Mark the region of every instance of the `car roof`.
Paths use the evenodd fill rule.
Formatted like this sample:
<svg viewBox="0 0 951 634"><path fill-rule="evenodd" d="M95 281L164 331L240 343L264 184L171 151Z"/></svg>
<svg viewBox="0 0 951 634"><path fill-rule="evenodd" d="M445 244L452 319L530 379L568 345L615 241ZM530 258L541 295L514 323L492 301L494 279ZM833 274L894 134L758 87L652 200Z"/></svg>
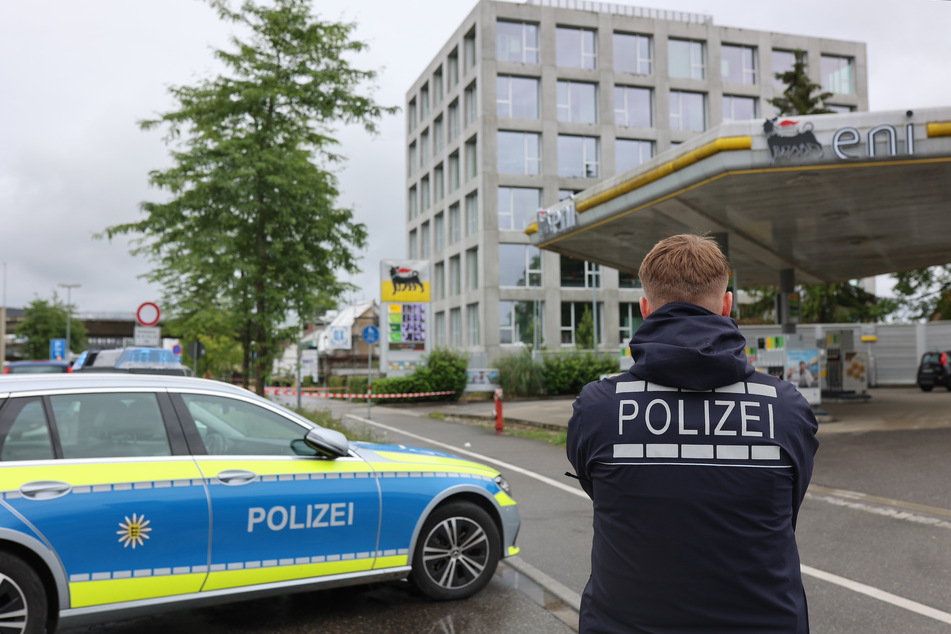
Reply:
<svg viewBox="0 0 951 634"><path fill-rule="evenodd" d="M258 397L240 386L209 379L168 375L102 372L92 373L52 374L12 374L0 375L0 398L14 394L25 392L33 392L111 389L140 389L150 391L162 390L181 391L209 391L232 395Z"/></svg>

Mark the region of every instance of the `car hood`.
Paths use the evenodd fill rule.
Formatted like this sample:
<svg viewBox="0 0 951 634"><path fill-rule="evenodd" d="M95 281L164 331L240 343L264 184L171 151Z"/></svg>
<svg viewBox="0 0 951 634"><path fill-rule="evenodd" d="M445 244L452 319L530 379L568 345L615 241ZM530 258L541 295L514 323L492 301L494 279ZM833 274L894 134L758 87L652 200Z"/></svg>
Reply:
<svg viewBox="0 0 951 634"><path fill-rule="evenodd" d="M353 442L350 447L359 456L379 469L444 471L449 470L470 473L476 473L493 477L499 473L496 469L480 463L461 458L450 453L417 447L393 444L384 444L364 442Z"/></svg>

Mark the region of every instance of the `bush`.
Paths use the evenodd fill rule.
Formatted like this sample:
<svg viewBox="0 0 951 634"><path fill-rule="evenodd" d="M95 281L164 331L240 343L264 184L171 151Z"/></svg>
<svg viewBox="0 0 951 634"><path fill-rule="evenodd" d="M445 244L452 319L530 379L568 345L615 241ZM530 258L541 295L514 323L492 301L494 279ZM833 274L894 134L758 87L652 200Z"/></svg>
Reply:
<svg viewBox="0 0 951 634"><path fill-rule="evenodd" d="M399 402L413 402L457 399L465 388L467 380L468 357L464 352L443 348L435 348L425 359L425 365L419 366L412 374L401 377L377 378L372 381L373 393L379 394L394 393L414 393L444 391L453 391L453 395L447 395L407 398L399 399ZM367 378L354 376L349 379L349 392L355 394L365 394L367 390ZM383 402L391 399L373 399L374 402Z"/></svg>
<svg viewBox="0 0 951 634"><path fill-rule="evenodd" d="M541 364L536 363L532 357L532 353L527 348L516 354L505 355L495 360L492 365L499 370L499 382L506 397L531 396L539 396L545 392L545 384Z"/></svg>
<svg viewBox="0 0 951 634"><path fill-rule="evenodd" d="M542 365L545 386L548 392L554 394L578 394L585 384L599 379L602 374L615 373L619 371L618 359L611 355L597 354L593 352L586 352L582 354L565 354L545 358Z"/></svg>

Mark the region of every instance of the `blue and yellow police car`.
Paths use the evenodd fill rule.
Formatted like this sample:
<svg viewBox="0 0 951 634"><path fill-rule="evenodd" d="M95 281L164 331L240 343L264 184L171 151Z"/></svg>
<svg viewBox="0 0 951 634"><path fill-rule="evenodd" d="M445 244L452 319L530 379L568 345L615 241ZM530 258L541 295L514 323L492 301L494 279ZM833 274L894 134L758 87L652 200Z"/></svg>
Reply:
<svg viewBox="0 0 951 634"><path fill-rule="evenodd" d="M488 583L500 558L515 554L520 518L506 481L495 469L440 452L402 446L349 442L343 434L319 426L274 403L230 384L186 377L126 374L0 376L0 625L4 631L34 632L216 602L407 577L424 594L439 601L470 597Z"/></svg>

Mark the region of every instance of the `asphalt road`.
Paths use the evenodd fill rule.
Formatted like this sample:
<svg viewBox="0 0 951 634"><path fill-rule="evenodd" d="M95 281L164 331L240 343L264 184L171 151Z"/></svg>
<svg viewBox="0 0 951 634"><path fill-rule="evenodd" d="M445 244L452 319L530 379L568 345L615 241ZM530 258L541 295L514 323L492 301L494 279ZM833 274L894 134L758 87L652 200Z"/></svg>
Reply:
<svg viewBox="0 0 951 634"><path fill-rule="evenodd" d="M563 475L568 466L563 449L537 440L497 435L490 428L417 416L412 410L373 407L371 426L383 441L457 450L461 454L495 463L511 482L523 521L518 543L522 552L512 564L531 573L526 578L505 565L487 589L467 602L431 603L416 596L401 582L327 591L118 622L97 628L63 630L150 633L173 628L181 634L226 632L435 632L456 634L490 632L569 632L573 614L566 606L577 600L588 578L591 535L591 505L574 482ZM813 632L821 634L951 633L951 491L950 428L823 434L812 485L800 516L798 533ZM366 406L333 403L334 412L366 418ZM529 576L551 586L555 594L542 592Z"/></svg>

